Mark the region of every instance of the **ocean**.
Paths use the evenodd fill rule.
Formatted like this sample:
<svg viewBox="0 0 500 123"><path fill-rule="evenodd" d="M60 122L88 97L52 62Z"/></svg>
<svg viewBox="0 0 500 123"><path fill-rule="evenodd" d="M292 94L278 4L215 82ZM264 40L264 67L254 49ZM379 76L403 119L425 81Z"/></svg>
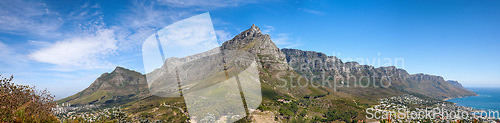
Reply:
<svg viewBox="0 0 500 123"><path fill-rule="evenodd" d="M446 100L452 102L457 103L457 105L471 107L478 109L487 110L500 111L500 88L466 88L468 89L479 94L478 96L472 96L460 98L457 98Z"/></svg>

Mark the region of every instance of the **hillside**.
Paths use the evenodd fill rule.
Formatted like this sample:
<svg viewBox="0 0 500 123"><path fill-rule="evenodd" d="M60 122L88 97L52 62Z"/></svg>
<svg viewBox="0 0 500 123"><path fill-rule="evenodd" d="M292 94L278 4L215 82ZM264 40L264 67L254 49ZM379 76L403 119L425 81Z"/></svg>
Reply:
<svg viewBox="0 0 500 123"><path fill-rule="evenodd" d="M146 80L144 75L138 72L129 70L122 67L116 67L115 70L110 73L104 73L98 78L88 87L82 91L76 94L57 101L59 103L70 103L73 105L100 104L110 104L115 105L128 102L130 101L144 98L150 95L147 86Z"/></svg>
<svg viewBox="0 0 500 123"><path fill-rule="evenodd" d="M364 110L372 105L377 104L377 99L406 94L413 94L428 98L440 100L445 98L474 95L474 93L455 86L445 81L442 77L422 74L408 74L405 70L392 67L384 67L376 68L366 65L360 65L354 62L344 62L333 56L327 56L322 53L292 49L279 49L271 40L270 35L262 34L258 26L252 25L251 28L237 35L214 50L219 50L223 55L214 55L213 50L183 58L170 58L165 61L165 66L145 75L118 66L113 72L103 74L98 78L86 89L72 96L59 100L58 103L68 102L79 105L90 104L101 104L109 106L120 106L127 112L132 119L147 118L153 120L157 119L177 122L186 121L187 117L185 113L189 100L169 95L161 94L176 92L178 88L160 88L164 87L178 87L169 85L173 81L183 81L180 88L187 93L194 92L218 84L216 80L224 78L229 78L236 75L228 74L224 75L224 71L241 71L240 66L249 65L240 59L226 59L222 62L216 62L218 58L230 58L242 55L249 59L254 59L256 64L262 97L260 105L255 105L256 109L247 120L262 122L265 118L279 121L320 122L365 120ZM330 84L342 85L342 87L325 86L319 79L324 75L355 76L359 78L363 76L374 77L377 82L382 80L382 83L368 85L362 89L353 85L347 86L355 82L339 81ZM178 71L183 72L181 68L196 68L200 71L186 72L190 77L175 78ZM383 76L395 76L389 81L383 81ZM185 64L177 67L168 67L169 65L180 63ZM301 64L307 64L306 69L300 68ZM153 81L149 87L146 78ZM188 60L192 57L197 57L199 60ZM323 63L335 63L334 67ZM200 62L211 65L199 66ZM249 84L243 80L242 85ZM302 77L315 79L300 79ZM391 85L387 87L380 87L383 85ZM360 81L365 85L366 81ZM252 108L250 103L248 109ZM194 81L204 81L198 83ZM329 116L339 116L333 118ZM228 67L223 69L214 69Z"/></svg>

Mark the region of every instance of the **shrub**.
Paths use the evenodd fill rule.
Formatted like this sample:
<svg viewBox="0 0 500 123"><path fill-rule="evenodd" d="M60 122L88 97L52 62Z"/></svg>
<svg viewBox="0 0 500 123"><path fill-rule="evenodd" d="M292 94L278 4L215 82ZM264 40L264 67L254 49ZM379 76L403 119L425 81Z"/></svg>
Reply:
<svg viewBox="0 0 500 123"><path fill-rule="evenodd" d="M32 87L25 85L17 85L12 82L13 76L9 78L5 78L0 76L0 121L3 122L58 122L58 120L53 114L53 108L55 108L56 104L53 100L55 98L46 90L40 91Z"/></svg>
<svg viewBox="0 0 500 123"><path fill-rule="evenodd" d="M279 113L285 116L291 116L295 113L285 108L280 108L279 111Z"/></svg>

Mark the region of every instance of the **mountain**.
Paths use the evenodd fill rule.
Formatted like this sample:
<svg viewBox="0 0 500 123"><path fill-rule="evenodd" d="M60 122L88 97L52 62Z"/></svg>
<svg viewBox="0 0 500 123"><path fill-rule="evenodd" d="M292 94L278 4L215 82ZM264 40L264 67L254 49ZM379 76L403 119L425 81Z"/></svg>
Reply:
<svg viewBox="0 0 500 123"><path fill-rule="evenodd" d="M126 102L132 100L141 99L150 95L148 89L147 83L144 75L138 72L123 68L124 67L116 67L115 70L110 73L104 73L98 78L88 87L82 91L76 94L57 101L59 103L70 103L75 105L96 104L115 104L121 102Z"/></svg>
<svg viewBox="0 0 500 123"><path fill-rule="evenodd" d="M448 80L445 82L447 82L452 85L456 87L457 88L458 88L466 90L468 90L462 86L458 81L452 80Z"/></svg>
<svg viewBox="0 0 500 123"><path fill-rule="evenodd" d="M467 90L462 87L456 86L457 84L461 86L458 82L453 84L445 81L443 77L425 74L409 74L403 69L399 69L393 66L375 68L375 67L367 65L361 65L356 62L343 62L335 56L328 56L322 53L311 51L305 51L294 49L282 49L283 53L286 55L287 61L294 70L307 78L339 77L344 79L345 83L349 82L350 87L338 88L341 90L351 92L360 90L354 86L370 85L370 88L377 88L373 86L379 86L378 90L385 89L390 89L416 95L421 95L441 100L447 98L451 98L474 95L476 94ZM335 81L338 83L331 83L333 84L342 85L340 81ZM320 79L312 79L312 81L318 82ZM346 80L347 78L352 78L353 81ZM384 88L384 85L390 85Z"/></svg>
<svg viewBox="0 0 500 123"><path fill-rule="evenodd" d="M257 60L260 62L263 68L269 68L272 70L284 70L289 68L286 62L285 55L281 51L271 40L270 35L261 33L260 28L252 24L251 28L237 35L232 39L223 43L221 47L222 49L231 50L238 49L254 54L258 56Z"/></svg>
<svg viewBox="0 0 500 123"><path fill-rule="evenodd" d="M182 58L168 58L162 67L144 75L118 66L113 72L103 74L98 78L86 89L72 96L59 100L58 103L69 102L73 104L99 104L123 107L132 119L148 118L172 121L187 121L186 106L186 100L175 95L162 95L177 92L179 88L184 92L194 92L218 83L206 80L216 80L224 77L224 71L241 71L241 66L247 64L244 60L253 59L257 66L262 96L262 101L250 120L260 122L272 122L276 120L280 122L320 122L365 120L365 109L377 103L377 99L406 94L411 94L436 100L452 97L471 95L476 94L444 81L443 77L424 74L410 74L393 66L376 68L368 65L360 65L355 62L344 62L334 56L328 56L322 53L311 51L305 51L294 49L279 49L272 41L270 35L262 33L257 26L253 25L251 27L227 41L220 46L212 50ZM339 81L333 81L335 76L347 78L351 76L358 78L373 78L373 80L362 79L357 83L364 86L355 86L356 81L350 81L346 79ZM182 71L187 68L196 68L198 71ZM183 81L182 87L177 85L176 81ZM335 119L331 119L330 115L339 115ZM230 73L225 75L226 78L234 76ZM146 80L150 80L150 89ZM223 57L223 61L216 61ZM330 80L326 84L324 80ZM248 83L242 81L242 85ZM205 65L197 64L201 62ZM213 69L227 67L223 69ZM203 82L194 82L198 80Z"/></svg>

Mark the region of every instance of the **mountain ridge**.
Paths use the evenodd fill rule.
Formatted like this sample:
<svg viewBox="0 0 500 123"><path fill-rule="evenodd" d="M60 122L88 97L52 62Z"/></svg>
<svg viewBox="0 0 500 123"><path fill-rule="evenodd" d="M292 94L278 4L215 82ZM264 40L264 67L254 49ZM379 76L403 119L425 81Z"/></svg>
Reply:
<svg viewBox="0 0 500 123"><path fill-rule="evenodd" d="M327 74L330 76L338 76L342 77L349 76L354 76L357 78L361 78L366 77L371 78L377 75L382 83L383 78L379 78L382 76L388 76L392 79L390 88L413 94L424 95L437 99L456 98L454 97L471 96L476 94L474 93L462 88L457 88L445 81L443 77L439 76L420 73L414 74L410 74L405 70L392 66L376 67L368 65L361 65L356 62L347 62L343 63L341 60L334 56L328 56L322 53L313 51L304 51L296 49L289 49L285 48L281 50L287 55L287 61L295 70L303 75L312 77L321 76L318 72L322 72ZM310 65L304 69L302 66L296 66L298 65L305 65L303 64Z"/></svg>
<svg viewBox="0 0 500 123"><path fill-rule="evenodd" d="M406 70L390 66L374 68L373 66L365 65L361 65L356 62L347 62L343 63L342 60L334 56L328 56L320 52L310 51L304 51L297 49L290 49L286 48L280 49L271 41L270 35L261 33L260 28L254 25L250 28L237 35L233 38L223 43L221 47L223 49L242 49L251 53L255 53L260 56L259 63L262 68L270 68L270 70L279 70L277 71L293 68L294 56L304 56L312 58L318 58L323 60L330 59L335 62L344 65L342 68L333 68L313 70L314 71L328 71L345 72L349 73L352 71L356 71L355 69L371 71L375 70L387 74L387 72L392 72L392 74L399 74L414 79L414 82L424 80L441 82L444 78L440 76L425 74L422 73L412 74L407 73ZM70 97L59 100L59 102L67 102L77 98L83 95L91 94L95 90L99 90L103 91L114 90L126 81L133 82L128 84L138 84L142 87L135 88L138 90L144 90L146 84L144 74L130 70L118 66L110 73L104 73L87 88L74 95L81 95L70 99L66 99ZM127 72L137 78L129 78L126 80L127 76L114 76L114 75L126 73ZM309 76L306 74L310 74L313 72L307 73L296 71L303 76ZM148 96L148 94L142 94L139 97L143 98ZM310 62L313 59L302 59ZM435 97L441 99L447 98L449 97ZM456 87L462 90L461 85ZM128 94L133 94L127 90ZM369 75L374 73L366 73ZM105 82L108 80L113 82ZM350 69L345 67L352 67ZM395 84L401 84L400 82Z"/></svg>
<svg viewBox="0 0 500 123"><path fill-rule="evenodd" d="M213 54L218 50L222 51L229 50L240 52L252 57L257 62L261 86L262 100L259 110L268 112L268 116L283 120L293 117L287 108L295 109L293 105L303 107L304 109L291 110L297 112L306 110L311 113L304 116L312 119L316 116L322 117L332 109L343 110L353 114L349 115L351 119L364 119L363 110L371 105L377 104L376 100L402 94L412 94L437 100L453 97L472 95L476 93L461 89L445 81L443 77L424 74L409 74L405 70L391 66L374 68L368 65L361 65L356 62L343 62L335 56L328 56L322 53L313 51L304 51L296 49L279 49L268 34L263 34L257 26L253 25L233 38L223 43L220 47L201 53L181 58L166 59L165 63L174 62L199 62L191 59L202 59ZM69 102L76 105L97 104L125 107L124 110L132 114L131 117L139 117L141 113L151 113L157 115L167 115L176 119L186 119L184 115L176 115L184 112L172 110L174 115L163 112L154 112L154 106L160 105L175 105L185 110L185 104L182 98L175 97L167 98L155 96L148 86L146 79L152 79L145 75L152 73L142 74L122 67L118 67L110 73L104 73L87 88L76 94L57 101L63 103ZM378 85L374 84L364 88L349 85L349 81L344 84L339 82L335 83L344 87L335 88L323 86L317 86L322 84L316 76L321 74L362 77L361 76L394 76L389 87L383 88ZM296 83L291 83L292 77L314 78L309 80L299 78ZM294 101L293 104L282 105L284 100ZM304 69L299 69L300 63L309 65ZM299 83L310 83L302 88ZM389 83L380 81L380 85ZM167 69L163 67L154 71ZM436 95L429 94L433 92L439 93ZM374 80L383 80L376 77ZM194 85L193 87L206 87ZM132 85L131 87L123 87Z"/></svg>

